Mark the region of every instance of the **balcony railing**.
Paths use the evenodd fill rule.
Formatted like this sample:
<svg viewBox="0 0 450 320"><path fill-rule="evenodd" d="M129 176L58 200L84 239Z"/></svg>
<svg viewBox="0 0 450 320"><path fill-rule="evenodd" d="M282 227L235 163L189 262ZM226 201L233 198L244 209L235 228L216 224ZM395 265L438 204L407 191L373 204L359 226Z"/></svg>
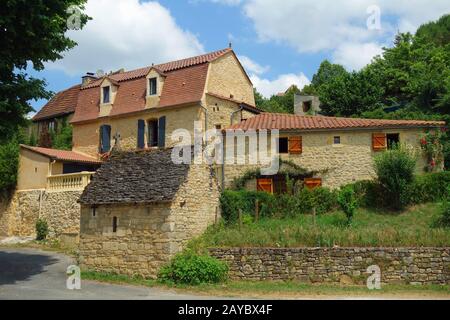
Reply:
<svg viewBox="0 0 450 320"><path fill-rule="evenodd" d="M83 190L89 184L94 172L79 172L81 173L68 174L48 176L47 179L47 191L72 191Z"/></svg>

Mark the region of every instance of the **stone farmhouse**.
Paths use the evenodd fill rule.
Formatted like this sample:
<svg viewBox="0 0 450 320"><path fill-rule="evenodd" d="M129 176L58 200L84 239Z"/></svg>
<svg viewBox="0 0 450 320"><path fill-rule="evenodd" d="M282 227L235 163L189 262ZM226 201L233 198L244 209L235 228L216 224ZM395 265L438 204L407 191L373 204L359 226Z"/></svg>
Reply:
<svg viewBox="0 0 450 320"><path fill-rule="evenodd" d="M397 143L405 144L418 151L417 172L423 172L427 160L420 152L420 137L424 132L445 126L444 122L353 119L331 117L264 113L255 106L253 85L233 50L229 48L203 55L126 72L122 70L99 78L89 74L83 77L81 84L58 94L34 118L35 126L48 129L62 117L69 119L73 129L73 150L66 151L21 145L18 188L10 198L0 201L0 237L19 236L33 236L36 219L41 218L48 220L51 237L79 245L82 263L88 269L155 276L158 268L184 246L189 239L200 234L211 224L220 219L219 198L220 191L231 186L236 179L254 172L245 185L247 189L277 193L285 192L287 185L283 167L290 163L304 168L306 173L295 178L306 187L324 186L334 188L356 181L374 178L373 157ZM172 139L172 132L183 128L194 136L195 123L199 123L204 144L206 130L214 129L223 135L223 154L235 154L238 147L246 146L244 163L176 164L171 159L173 148L180 142ZM259 141L266 130L270 137L269 149L276 143L276 156L282 159L279 174L265 176L260 173L261 163L251 164L247 161L253 151L245 134L256 131ZM232 144L227 135L237 132ZM279 136L271 135L277 129Z"/></svg>

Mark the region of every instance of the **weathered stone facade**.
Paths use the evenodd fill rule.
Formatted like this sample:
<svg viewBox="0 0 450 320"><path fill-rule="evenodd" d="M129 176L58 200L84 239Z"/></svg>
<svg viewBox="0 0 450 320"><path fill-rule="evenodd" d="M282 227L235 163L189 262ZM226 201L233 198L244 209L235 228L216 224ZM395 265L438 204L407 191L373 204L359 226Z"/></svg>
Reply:
<svg viewBox="0 0 450 320"><path fill-rule="evenodd" d="M141 275L147 277L156 277L159 268L183 248L187 241L201 234L207 227L220 217L219 208L219 191L216 179L209 166L201 165L192 165L190 169L184 183L177 192L175 198L170 202L134 205L129 204L117 205L99 205L95 210L95 217L91 206L83 205L81 211L80 258L80 264L84 269L133 275ZM117 230L113 233L113 220L115 216L117 220Z"/></svg>
<svg viewBox="0 0 450 320"><path fill-rule="evenodd" d="M81 191L47 192L44 190L32 190L28 191L18 191L13 194L11 198L4 196L0 202L0 237L9 237L13 236L24 237L33 237L36 235L35 228L36 221L40 218L47 220L49 228L49 237L58 239L63 235L72 235L77 236L79 232L80 207L77 201L81 195Z"/></svg>
<svg viewBox="0 0 450 320"><path fill-rule="evenodd" d="M304 282L323 283L348 283L363 284L369 276L366 269L372 265L378 265L381 270L381 279L382 283L400 284L404 283L411 284L450 284L450 247L442 248L286 248L210 248L210 254L214 257L227 262L230 268L230 277L235 280L295 280Z"/></svg>
<svg viewBox="0 0 450 320"><path fill-rule="evenodd" d="M381 133L398 133L400 138L400 142L405 144L413 148L417 154L417 158L416 173L423 173L426 165L426 159L420 149L420 136L423 132L423 129L380 129L376 131L372 130L349 130L345 131L301 132L286 133L280 132L280 137L302 136L303 153L298 155L290 154L280 154L281 159L291 161L307 170L318 172L316 177L321 177L323 186L333 188L337 188L343 185L362 180L373 180L376 176L373 165L373 160L377 152L373 151L372 144L372 134L376 132ZM234 179L242 175L247 171L255 169L257 165L230 165L225 165L225 186L229 187ZM340 137L341 143L336 146L333 142L335 135ZM256 180L252 183L256 188ZM248 140L247 138L247 151L248 149ZM226 148L230 147L227 143Z"/></svg>

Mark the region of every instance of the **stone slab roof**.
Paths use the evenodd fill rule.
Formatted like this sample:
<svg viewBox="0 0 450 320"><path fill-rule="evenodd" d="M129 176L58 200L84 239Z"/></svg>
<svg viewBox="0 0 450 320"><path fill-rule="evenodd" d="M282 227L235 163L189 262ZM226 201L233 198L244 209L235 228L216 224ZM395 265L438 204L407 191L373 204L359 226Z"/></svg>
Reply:
<svg viewBox="0 0 450 320"><path fill-rule="evenodd" d="M79 202L86 205L138 204L145 204L161 202L169 202L173 200L180 187L186 179L189 169L189 165L177 165L173 163L171 157L172 149L164 149L162 150L150 150L130 152L122 152L114 153L109 160L102 165L84 191Z"/></svg>

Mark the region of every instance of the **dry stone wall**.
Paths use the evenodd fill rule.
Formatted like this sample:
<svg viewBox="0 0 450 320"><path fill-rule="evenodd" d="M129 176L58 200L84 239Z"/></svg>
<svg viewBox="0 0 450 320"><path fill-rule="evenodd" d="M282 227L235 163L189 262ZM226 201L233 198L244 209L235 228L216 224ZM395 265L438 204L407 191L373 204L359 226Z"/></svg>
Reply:
<svg viewBox="0 0 450 320"><path fill-rule="evenodd" d="M230 268L230 277L235 280L296 280L304 282L331 283L340 283L338 282L361 284L365 283L368 277L367 268L372 265L378 265L381 270L381 279L382 283L401 284L450 284L450 247L443 248L285 248L210 248L210 254L214 257L227 262Z"/></svg>

